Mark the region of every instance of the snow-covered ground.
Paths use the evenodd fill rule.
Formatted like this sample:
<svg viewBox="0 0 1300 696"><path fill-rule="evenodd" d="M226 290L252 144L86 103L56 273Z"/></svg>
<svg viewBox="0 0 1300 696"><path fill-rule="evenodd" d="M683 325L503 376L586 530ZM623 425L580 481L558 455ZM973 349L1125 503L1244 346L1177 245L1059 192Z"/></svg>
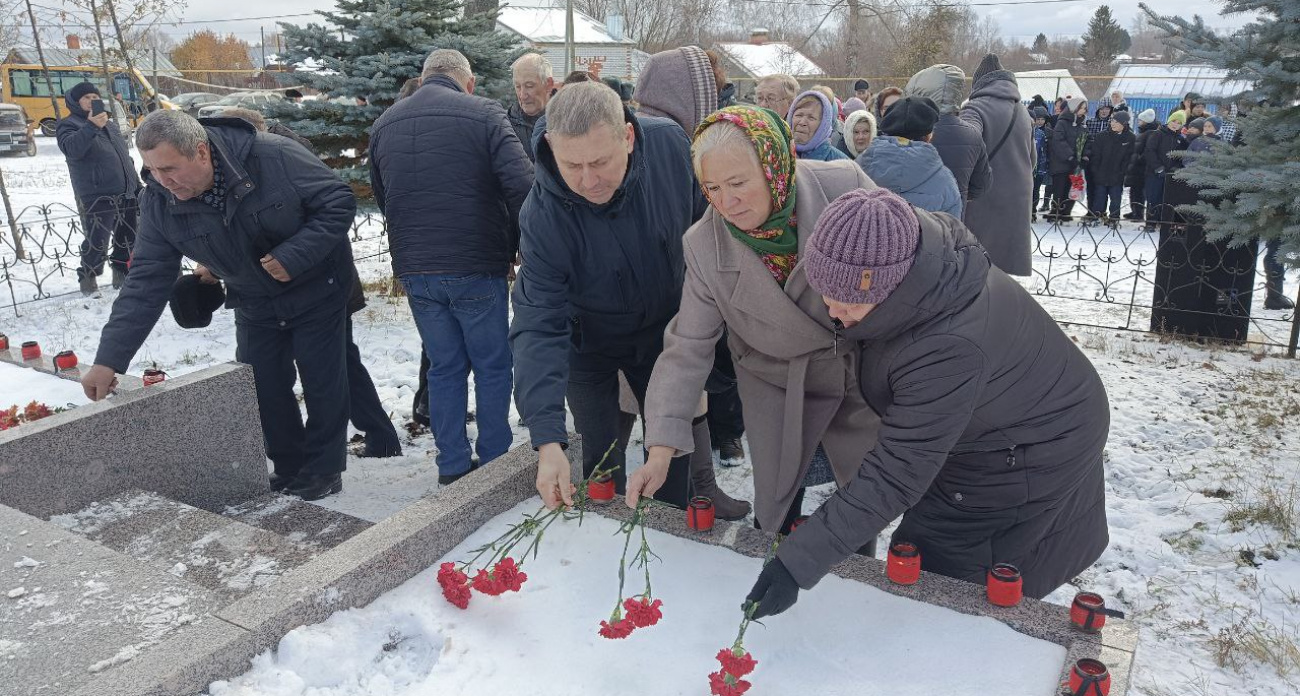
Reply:
<svg viewBox="0 0 1300 696"><path fill-rule="evenodd" d="M616 521L587 515L580 526L575 519L548 528L538 557L523 566L529 577L521 592L492 597L475 593L466 611L453 607L439 594L435 566L363 608L338 613L322 624L296 629L281 640L278 651L257 657L249 674L210 686L211 696L475 695L490 693L578 696L614 694L699 694L708 692L708 674L719 669L714 655L734 641L745 594L762 566L761 560L649 530L646 539L660 559L649 566L656 598L663 601L663 620L620 641L597 636L600 621L607 620L618 596L617 568L624 541ZM796 609L748 628L745 645L759 663L750 678L759 694L933 696L937 694L1014 693L1018 696L1050 696L1054 691L1065 649L1018 633L999 622L915 602L833 576L802 597ZM536 497L493 519L442 559L461 562L540 506ZM629 569L626 596L638 595L645 585L640 569Z"/></svg>
<svg viewBox="0 0 1300 696"><path fill-rule="evenodd" d="M1095 566L1080 577L1078 587L1100 591L1140 626L1142 642L1135 669L1135 696L1212 695L1288 696L1300 692L1300 446L1299 363L1268 354L1197 347L1148 335L1066 326L1101 373L1114 407L1107 461L1111 545ZM370 291L368 308L354 316L356 340L381 396L399 427L409 420L421 345L405 301ZM381 519L437 489L433 438L423 433L408 439L405 457L385 460L349 459L344 492L322 504L369 519ZM103 298L60 297L0 310L0 329L14 344L37 339L48 353L70 347L89 362L115 293L105 289ZM208 329L182 331L166 312L131 368L137 374L155 361L173 376L234 358L232 314L220 311ZM27 201L71 200L65 171L51 140L40 137L41 154L37 158L0 160L12 195L28 196ZM1059 321L1119 325L1112 312L1129 308L1039 297ZM1101 285L1076 271L1061 277L1060 258L1024 283L1033 290L1051 276L1053 291L1091 298ZM382 286L392 273L380 239L355 243L362 278ZM1071 247L1121 250L1144 242L1136 226L1124 225L1119 234ZM719 470L720 484L735 496L752 497L749 465ZM671 569L666 562L660 575L665 591L698 569ZM1105 263L1105 255L1085 260L1104 281L1120 265ZM442 637L455 627L419 623L411 630ZM345 653L320 650L320 667L344 663ZM402 590L439 600L430 581ZM1035 230L1050 250L1056 232L1041 223ZM1064 587L1049 599L1066 604L1077 588ZM743 595L753 578L730 580ZM806 504L809 510L828 493L819 489ZM512 412L517 444L527 441ZM1256 297L1256 313L1281 319L1285 313L1261 311ZM480 617L472 611L456 617L461 624ZM428 648L435 657L445 648L438 641ZM330 693L374 694L361 688ZM1150 296L1143 280L1138 299ZM810 641L803 634L786 640ZM584 668L570 657L567 666Z"/></svg>
<svg viewBox="0 0 1300 696"><path fill-rule="evenodd" d="M29 368L0 362L0 411L16 405L21 409L34 400L51 408L74 406L89 403L79 383Z"/></svg>

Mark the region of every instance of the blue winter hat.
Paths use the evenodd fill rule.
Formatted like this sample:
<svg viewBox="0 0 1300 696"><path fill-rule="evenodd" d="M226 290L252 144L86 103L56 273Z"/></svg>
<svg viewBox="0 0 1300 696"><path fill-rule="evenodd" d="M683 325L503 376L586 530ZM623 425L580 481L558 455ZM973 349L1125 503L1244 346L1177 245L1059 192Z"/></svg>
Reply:
<svg viewBox="0 0 1300 696"><path fill-rule="evenodd" d="M1205 119L1207 123L1213 124L1216 133L1222 132L1223 127L1223 123L1221 118L1217 116L1210 116Z"/></svg>

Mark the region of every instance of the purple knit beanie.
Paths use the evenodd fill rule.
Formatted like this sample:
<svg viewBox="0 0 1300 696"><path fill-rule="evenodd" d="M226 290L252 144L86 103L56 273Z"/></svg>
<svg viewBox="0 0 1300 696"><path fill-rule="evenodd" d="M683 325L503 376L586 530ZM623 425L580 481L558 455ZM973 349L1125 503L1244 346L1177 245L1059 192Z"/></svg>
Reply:
<svg viewBox="0 0 1300 696"><path fill-rule="evenodd" d="M909 203L884 187L870 190L855 189L832 202L822 213L802 254L809 283L818 293L841 302L855 304L880 304L901 284L912 265L919 242L919 222Z"/></svg>

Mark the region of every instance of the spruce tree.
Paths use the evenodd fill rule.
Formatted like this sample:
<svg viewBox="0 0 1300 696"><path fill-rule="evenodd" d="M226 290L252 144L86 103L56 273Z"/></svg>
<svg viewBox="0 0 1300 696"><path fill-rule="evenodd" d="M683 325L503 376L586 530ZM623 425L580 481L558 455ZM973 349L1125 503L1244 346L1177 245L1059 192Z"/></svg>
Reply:
<svg viewBox="0 0 1300 696"><path fill-rule="evenodd" d="M1086 66L1099 74L1105 74L1118 55L1127 49L1131 44L1131 39L1127 31L1115 21L1108 6L1104 5L1097 9L1089 23L1088 28L1082 38L1079 54Z"/></svg>
<svg viewBox="0 0 1300 696"><path fill-rule="evenodd" d="M1190 22L1182 18L1156 15L1146 4L1140 5L1153 24L1168 35L1162 38L1176 52L1227 70L1227 79L1248 81L1254 87L1230 101L1252 106L1248 114L1235 119L1241 144L1212 143L1210 151L1185 160L1186 166L1176 175L1199 190L1200 201L1186 208L1204 218L1205 233L1214 241L1227 240L1231 246L1245 245L1256 239L1282 239L1282 255L1300 253L1300 121L1300 24L1295 21L1295 0L1226 0L1222 15L1249 12L1259 17L1230 35L1221 36L1207 27L1198 15Z"/></svg>
<svg viewBox="0 0 1300 696"><path fill-rule="evenodd" d="M1042 55L1046 54L1050 48L1047 37L1043 33L1039 33L1036 37L1032 45L1031 52Z"/></svg>
<svg viewBox="0 0 1300 696"><path fill-rule="evenodd" d="M315 66L315 71L298 71L282 78L320 91L323 98L295 106L287 104L267 108L267 113L311 141L318 154L361 194L368 195L368 172L365 161L371 125L395 99L405 81L419 76L429 51L439 48L457 49L468 58L477 80L475 94L500 99L511 93L510 63L521 52L513 36L495 30L495 14L479 14L464 18L459 16L463 0L337 0L335 11L321 13L327 22L302 26L280 23L287 49L281 59L285 64Z"/></svg>

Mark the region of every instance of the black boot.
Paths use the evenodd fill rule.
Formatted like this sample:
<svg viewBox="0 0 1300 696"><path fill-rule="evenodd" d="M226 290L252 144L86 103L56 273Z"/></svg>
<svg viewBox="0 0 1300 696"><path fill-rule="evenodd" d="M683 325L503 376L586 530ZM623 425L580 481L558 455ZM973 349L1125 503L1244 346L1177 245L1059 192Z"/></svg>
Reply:
<svg viewBox="0 0 1300 696"><path fill-rule="evenodd" d="M454 483L476 469L480 468L482 462L474 455L471 459L471 466L467 471L457 474L439 475L438 480L440 486L446 486Z"/></svg>
<svg viewBox="0 0 1300 696"><path fill-rule="evenodd" d="M286 494L298 497L305 501L312 501L319 500L333 494L341 492L342 488L341 472L321 475L300 474L282 491Z"/></svg>
<svg viewBox="0 0 1300 696"><path fill-rule="evenodd" d="M126 279L126 270L115 265L111 268L111 281L113 289L121 289Z"/></svg>
<svg viewBox="0 0 1300 696"><path fill-rule="evenodd" d="M741 438L734 438L721 441L718 446L719 456L719 463L725 467L734 467L740 465L746 457Z"/></svg>
<svg viewBox="0 0 1300 696"><path fill-rule="evenodd" d="M271 492L281 492L291 484L295 477L272 473L269 478L270 488Z"/></svg>
<svg viewBox="0 0 1300 696"><path fill-rule="evenodd" d="M1294 302L1283 293L1283 285L1280 279L1270 278L1267 281L1267 294L1264 305L1265 309L1270 310L1291 310L1295 308Z"/></svg>
<svg viewBox="0 0 1300 696"><path fill-rule="evenodd" d="M386 433L366 434L365 439L365 445L360 456L364 458L384 458L402 456L402 450L400 441L397 437L396 432Z"/></svg>

